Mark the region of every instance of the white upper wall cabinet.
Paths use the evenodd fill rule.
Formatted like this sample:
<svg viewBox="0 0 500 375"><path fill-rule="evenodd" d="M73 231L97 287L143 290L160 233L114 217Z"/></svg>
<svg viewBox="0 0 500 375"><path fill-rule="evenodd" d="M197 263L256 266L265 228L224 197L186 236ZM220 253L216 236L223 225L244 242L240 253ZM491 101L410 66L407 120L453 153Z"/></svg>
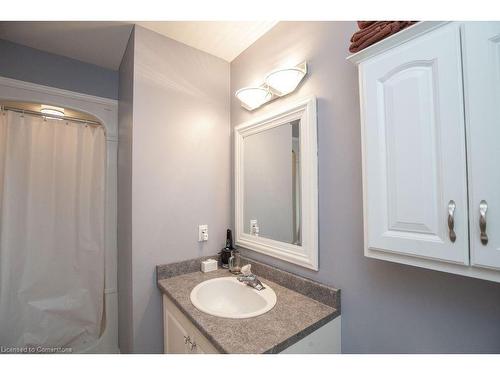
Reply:
<svg viewBox="0 0 500 375"><path fill-rule="evenodd" d="M462 27L464 44L463 49L465 93L465 108L466 112L469 171L469 190L471 266L485 267L500 270L500 22L467 22Z"/></svg>
<svg viewBox="0 0 500 375"><path fill-rule="evenodd" d="M496 165L500 159L500 110L498 105L500 98L500 22L421 22L350 57L359 67L363 160L365 256L486 279L500 281L500 242L500 169Z"/></svg>
<svg viewBox="0 0 500 375"><path fill-rule="evenodd" d="M363 140L364 148L366 214L368 221L366 242L369 248L389 251L468 265L467 212L467 200L465 158L465 137L460 56L460 38L458 25L452 24L390 50L362 65L362 77L364 116ZM448 202L455 206L452 218L454 226L453 233L448 226Z"/></svg>

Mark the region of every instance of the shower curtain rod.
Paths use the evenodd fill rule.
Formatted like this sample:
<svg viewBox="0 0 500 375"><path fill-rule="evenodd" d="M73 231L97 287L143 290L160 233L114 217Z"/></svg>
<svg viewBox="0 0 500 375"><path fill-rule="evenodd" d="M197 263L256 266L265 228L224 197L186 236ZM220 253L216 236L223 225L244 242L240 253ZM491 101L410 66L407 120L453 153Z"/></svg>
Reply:
<svg viewBox="0 0 500 375"><path fill-rule="evenodd" d="M60 116L48 114L44 114L40 112L36 111L28 110L9 106L5 106L0 106L1 111L8 110L19 113L32 115L36 116L45 117L70 121L82 123L90 125L97 125L101 126L102 124L99 122L91 120L87 120L73 117L65 116Z"/></svg>

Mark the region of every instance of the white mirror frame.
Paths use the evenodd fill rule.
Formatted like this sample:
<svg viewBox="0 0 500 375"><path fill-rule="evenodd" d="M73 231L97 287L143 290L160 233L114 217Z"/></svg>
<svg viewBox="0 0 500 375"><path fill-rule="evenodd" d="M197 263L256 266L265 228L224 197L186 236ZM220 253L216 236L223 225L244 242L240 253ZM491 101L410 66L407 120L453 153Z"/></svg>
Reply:
<svg viewBox="0 0 500 375"><path fill-rule="evenodd" d="M289 104L286 104L277 111L268 113L258 118L250 120L235 127L234 136L235 168L234 172L235 184L235 239L236 245L311 269L318 270L318 183L316 99L313 95ZM301 161L300 165L301 179L301 220L302 242L300 246L244 233L244 138L290 122L300 118L300 147Z"/></svg>

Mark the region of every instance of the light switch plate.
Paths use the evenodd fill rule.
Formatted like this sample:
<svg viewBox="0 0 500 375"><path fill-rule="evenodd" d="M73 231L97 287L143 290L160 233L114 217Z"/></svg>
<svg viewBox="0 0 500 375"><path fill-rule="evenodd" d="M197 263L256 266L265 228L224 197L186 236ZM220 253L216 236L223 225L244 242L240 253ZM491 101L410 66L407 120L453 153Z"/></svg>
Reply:
<svg viewBox="0 0 500 375"><path fill-rule="evenodd" d="M199 225L198 238L198 242L201 242L208 241L208 225Z"/></svg>

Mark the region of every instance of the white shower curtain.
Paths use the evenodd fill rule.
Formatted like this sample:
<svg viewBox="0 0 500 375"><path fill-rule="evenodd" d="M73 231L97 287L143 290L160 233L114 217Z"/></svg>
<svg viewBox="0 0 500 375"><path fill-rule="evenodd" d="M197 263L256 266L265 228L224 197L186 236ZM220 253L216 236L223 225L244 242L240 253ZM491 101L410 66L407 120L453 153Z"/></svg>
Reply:
<svg viewBox="0 0 500 375"><path fill-rule="evenodd" d="M0 113L0 345L4 347L31 348L70 348L78 352L99 338L103 319L104 269L104 232L105 138L103 128L55 119L48 119L6 111Z"/></svg>

